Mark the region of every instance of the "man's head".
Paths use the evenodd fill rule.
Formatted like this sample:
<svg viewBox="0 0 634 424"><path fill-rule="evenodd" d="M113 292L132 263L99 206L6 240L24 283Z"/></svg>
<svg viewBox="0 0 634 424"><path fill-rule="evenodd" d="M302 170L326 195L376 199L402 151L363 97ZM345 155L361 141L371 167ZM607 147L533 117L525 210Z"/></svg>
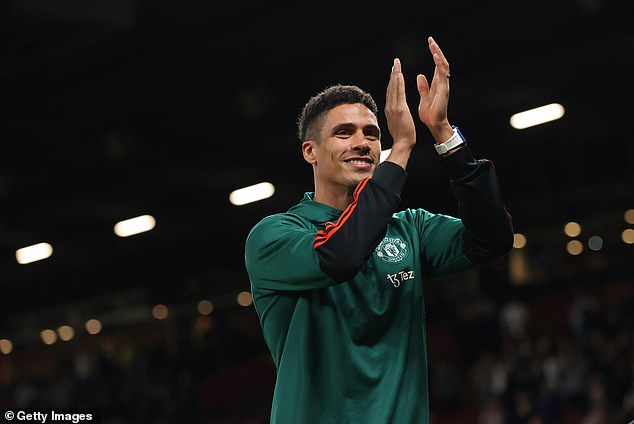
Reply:
<svg viewBox="0 0 634 424"><path fill-rule="evenodd" d="M365 106L376 116L378 112L377 106L372 96L368 93L355 86L345 85L334 85L324 90L313 97L308 101L304 107L298 120L298 134L300 141L313 140L319 142L319 136L325 120L326 114L332 109L342 104L352 104L359 103Z"/></svg>
<svg viewBox="0 0 634 424"><path fill-rule="evenodd" d="M302 150L304 158L313 167L315 182L315 200L337 206L339 202L330 199L349 199L358 183L364 178L372 176L379 162L381 146L376 104L370 95L355 86L339 86L329 88L311 99L304 108L299 120L299 134L302 141Z"/></svg>

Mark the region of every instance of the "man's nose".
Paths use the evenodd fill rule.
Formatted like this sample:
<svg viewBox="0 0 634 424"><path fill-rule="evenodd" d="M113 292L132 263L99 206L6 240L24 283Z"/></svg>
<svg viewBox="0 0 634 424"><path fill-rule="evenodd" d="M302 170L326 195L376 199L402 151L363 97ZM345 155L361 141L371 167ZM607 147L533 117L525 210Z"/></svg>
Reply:
<svg viewBox="0 0 634 424"><path fill-rule="evenodd" d="M366 152L370 150L370 142L366 136L366 135L361 133L361 134L356 135L353 140L352 147L353 150L360 151L364 151Z"/></svg>

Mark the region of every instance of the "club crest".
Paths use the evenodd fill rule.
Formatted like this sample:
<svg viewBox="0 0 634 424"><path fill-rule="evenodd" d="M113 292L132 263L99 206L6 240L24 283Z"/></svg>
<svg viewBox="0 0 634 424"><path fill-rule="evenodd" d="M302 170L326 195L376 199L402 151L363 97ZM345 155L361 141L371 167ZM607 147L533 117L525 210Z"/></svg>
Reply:
<svg viewBox="0 0 634 424"><path fill-rule="evenodd" d="M389 263L395 263L400 262L408 256L408 251L407 244L403 240L398 237L385 237L375 249L375 255L384 262Z"/></svg>

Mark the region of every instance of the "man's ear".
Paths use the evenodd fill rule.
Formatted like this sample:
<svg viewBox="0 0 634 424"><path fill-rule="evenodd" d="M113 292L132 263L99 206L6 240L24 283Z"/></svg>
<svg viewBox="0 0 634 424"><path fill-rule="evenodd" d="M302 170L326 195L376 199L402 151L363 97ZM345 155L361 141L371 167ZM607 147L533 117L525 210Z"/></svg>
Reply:
<svg viewBox="0 0 634 424"><path fill-rule="evenodd" d="M312 140L307 140L302 143L302 152L305 160L310 164L314 165L317 160L317 143Z"/></svg>

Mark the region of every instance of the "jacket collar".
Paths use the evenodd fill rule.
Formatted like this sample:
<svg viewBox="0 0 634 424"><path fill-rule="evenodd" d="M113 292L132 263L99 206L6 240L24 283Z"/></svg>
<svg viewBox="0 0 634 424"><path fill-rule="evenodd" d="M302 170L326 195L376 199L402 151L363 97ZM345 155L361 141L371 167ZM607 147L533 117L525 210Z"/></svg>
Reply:
<svg viewBox="0 0 634 424"><path fill-rule="evenodd" d="M288 213L296 214L305 218L313 222L322 223L329 221L336 221L343 211L313 200L314 196L314 192L306 192L299 204L294 206L288 210Z"/></svg>

